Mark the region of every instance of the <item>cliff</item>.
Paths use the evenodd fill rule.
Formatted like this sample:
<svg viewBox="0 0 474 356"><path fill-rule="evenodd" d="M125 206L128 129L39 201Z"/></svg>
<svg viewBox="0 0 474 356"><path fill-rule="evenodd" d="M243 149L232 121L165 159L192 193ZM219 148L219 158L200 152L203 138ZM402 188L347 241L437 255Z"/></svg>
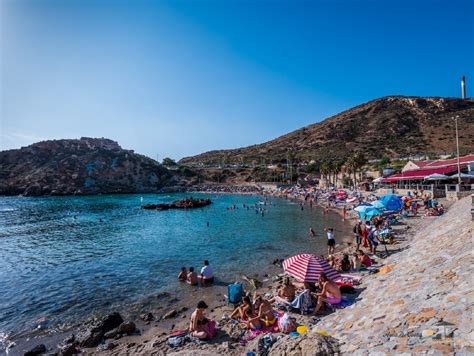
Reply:
<svg viewBox="0 0 474 356"><path fill-rule="evenodd" d="M194 166L202 165L211 166L222 164L242 164L261 163L263 158L266 163L286 162L288 151L292 150L297 160L321 160L326 158L343 159L354 152L362 152L369 158L379 158L385 155L393 158L416 154L439 153L453 153L456 146L455 140L453 116L459 115L459 138L461 151L472 151L474 139L474 100L470 99L389 96L370 101L314 124L307 126L265 143L236 149L212 151L191 157L183 158L179 163Z"/></svg>
<svg viewBox="0 0 474 356"><path fill-rule="evenodd" d="M172 176L169 171L154 160L122 148L117 142L102 138L85 138L78 139L70 139L43 141L20 149L10 150L0 152L0 195L53 195L115 193L136 193L157 192L165 186L180 184L180 178Z"/></svg>

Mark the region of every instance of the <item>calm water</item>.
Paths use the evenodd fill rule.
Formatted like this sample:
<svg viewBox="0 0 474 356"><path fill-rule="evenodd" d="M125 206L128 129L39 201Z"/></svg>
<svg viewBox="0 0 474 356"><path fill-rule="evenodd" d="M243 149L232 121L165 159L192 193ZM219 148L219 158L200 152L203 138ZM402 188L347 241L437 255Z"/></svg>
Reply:
<svg viewBox="0 0 474 356"><path fill-rule="evenodd" d="M179 288L176 275L182 265L200 267L203 259L209 259L214 266L217 277L223 282L233 281L242 274L252 274L265 271L274 258L302 252L322 252L325 247L325 235L311 239L306 235L310 225L320 232L324 226L335 226L337 239L342 242L343 228L340 217L335 215L322 215L320 209L305 207L303 212L297 203L278 199L273 200L273 205L267 205L268 213L263 217L251 210L243 209L242 204L256 204L261 197L226 195L211 197L214 203L209 207L188 211L147 211L140 208L141 195L112 195L108 196L32 198L0 197L0 333L17 334L36 328L38 324L52 328L88 317L92 314L114 309L125 310L130 304L143 301L161 291L171 291ZM183 195L147 195L142 197L144 203L173 201ZM226 208L236 204L238 208L229 212Z"/></svg>

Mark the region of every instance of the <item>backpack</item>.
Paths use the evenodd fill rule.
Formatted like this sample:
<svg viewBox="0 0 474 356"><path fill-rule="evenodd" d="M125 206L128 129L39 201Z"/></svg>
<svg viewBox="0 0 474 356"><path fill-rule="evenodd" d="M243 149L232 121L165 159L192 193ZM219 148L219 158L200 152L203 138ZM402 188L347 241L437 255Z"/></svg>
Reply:
<svg viewBox="0 0 474 356"><path fill-rule="evenodd" d="M236 283L228 285L228 304L239 304L242 302L243 292L243 288L242 284Z"/></svg>

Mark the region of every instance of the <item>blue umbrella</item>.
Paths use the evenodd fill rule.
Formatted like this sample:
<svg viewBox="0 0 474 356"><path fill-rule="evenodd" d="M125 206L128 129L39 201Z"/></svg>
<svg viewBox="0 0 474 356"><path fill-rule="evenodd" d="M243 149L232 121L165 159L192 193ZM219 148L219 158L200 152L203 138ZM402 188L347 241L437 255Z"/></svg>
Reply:
<svg viewBox="0 0 474 356"><path fill-rule="evenodd" d="M355 207L364 206L371 206L371 204L367 202L361 202Z"/></svg>
<svg viewBox="0 0 474 356"><path fill-rule="evenodd" d="M386 206L384 207L388 210L398 210L402 208L403 207L403 203L400 197L396 195L385 195L379 200Z"/></svg>
<svg viewBox="0 0 474 356"><path fill-rule="evenodd" d="M376 201L371 202L371 205L376 208L381 209L385 209L385 207L384 203L380 200L376 200Z"/></svg>
<svg viewBox="0 0 474 356"><path fill-rule="evenodd" d="M382 214L382 213L379 209L375 208L369 208L362 212L362 214L361 218L364 217L365 217L366 220L370 220L371 219L375 216ZM359 214L361 214L360 212Z"/></svg>

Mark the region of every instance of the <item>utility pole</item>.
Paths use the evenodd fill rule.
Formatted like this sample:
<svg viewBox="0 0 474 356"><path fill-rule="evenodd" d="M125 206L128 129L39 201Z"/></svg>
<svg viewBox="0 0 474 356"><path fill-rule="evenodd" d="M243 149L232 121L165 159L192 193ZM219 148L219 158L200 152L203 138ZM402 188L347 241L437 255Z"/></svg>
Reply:
<svg viewBox="0 0 474 356"><path fill-rule="evenodd" d="M461 185L461 180L460 161L459 144L458 125L458 120L459 116L457 115L454 117L453 118L455 122L456 139L457 155L457 159L458 177L458 184Z"/></svg>

